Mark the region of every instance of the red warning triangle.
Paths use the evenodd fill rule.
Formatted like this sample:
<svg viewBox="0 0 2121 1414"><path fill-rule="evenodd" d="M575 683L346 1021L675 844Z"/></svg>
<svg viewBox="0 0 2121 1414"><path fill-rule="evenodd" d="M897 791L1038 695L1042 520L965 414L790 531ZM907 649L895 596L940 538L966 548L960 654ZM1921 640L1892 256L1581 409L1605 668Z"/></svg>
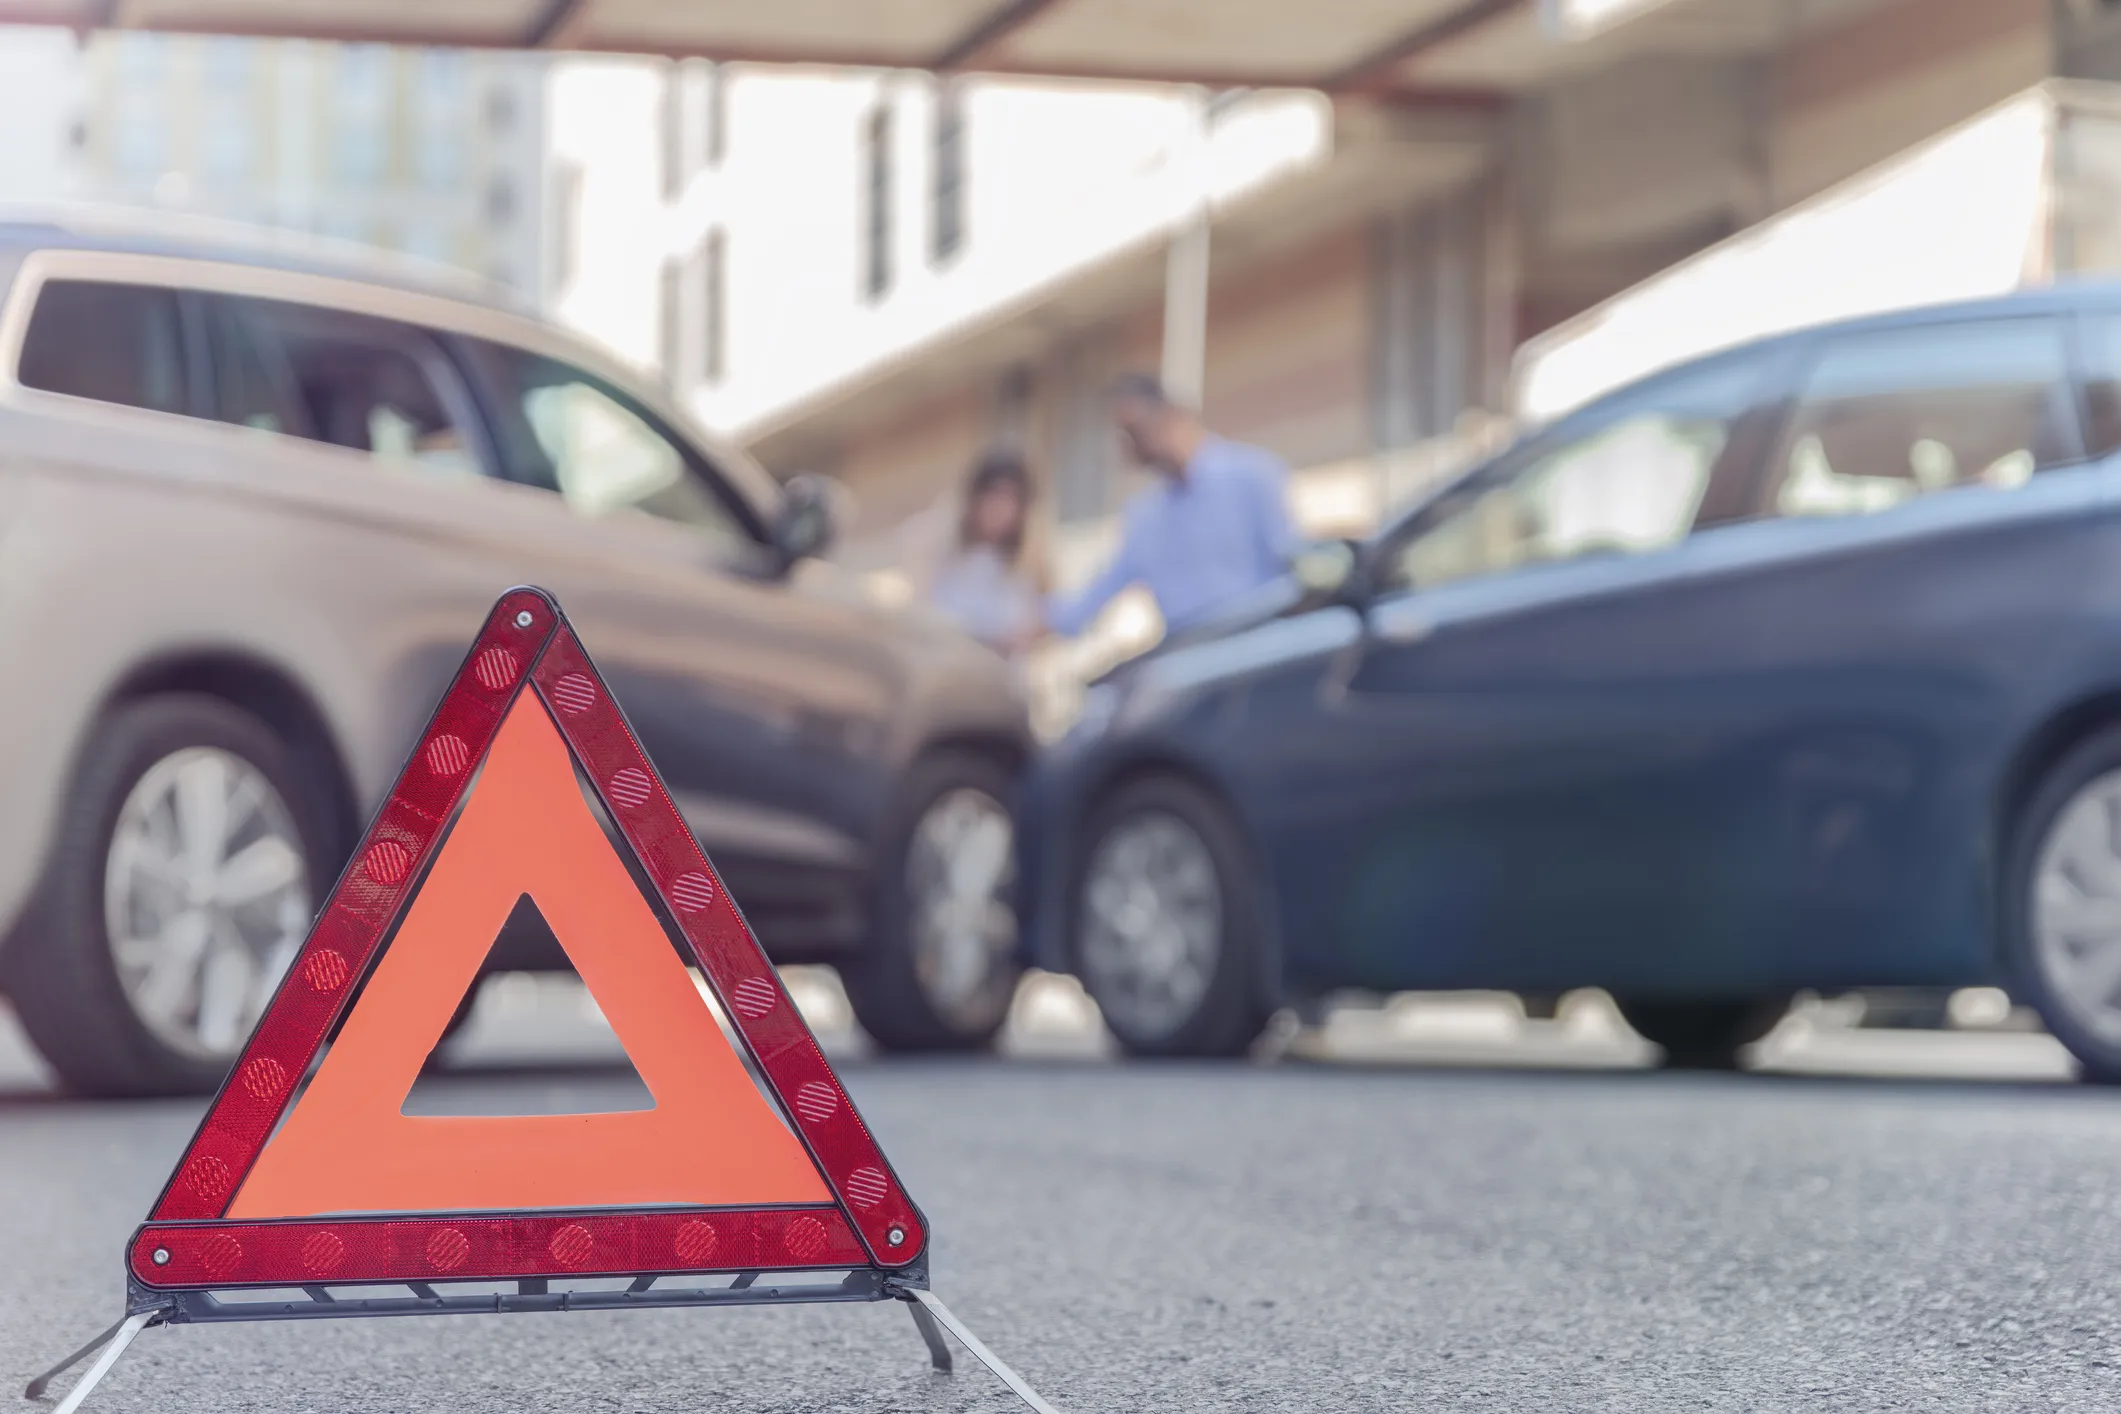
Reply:
<svg viewBox="0 0 2121 1414"><path fill-rule="evenodd" d="M831 1195L800 1142L769 1108L719 1029L655 916L588 810L562 739L535 694L512 705L460 815L320 1068L235 1193L226 1213L231 1218L307 1216L317 1213L827 1201ZM516 900L526 892L540 908L649 1089L655 1108L621 1113L517 1117L405 1117L401 1106Z"/></svg>
<svg viewBox="0 0 2121 1414"><path fill-rule="evenodd" d="M502 597L129 1253L132 1276L156 1289L861 1266L903 1268L924 1251L926 1229L552 599L527 588ZM406 1116L400 1108L512 907L527 893L544 915L654 1097L650 1110L550 1116ZM673 931L722 1007L760 1078L755 1084L671 943ZM587 782L654 892L646 896L583 795ZM298 1084L343 1012L344 1025L306 1086Z"/></svg>

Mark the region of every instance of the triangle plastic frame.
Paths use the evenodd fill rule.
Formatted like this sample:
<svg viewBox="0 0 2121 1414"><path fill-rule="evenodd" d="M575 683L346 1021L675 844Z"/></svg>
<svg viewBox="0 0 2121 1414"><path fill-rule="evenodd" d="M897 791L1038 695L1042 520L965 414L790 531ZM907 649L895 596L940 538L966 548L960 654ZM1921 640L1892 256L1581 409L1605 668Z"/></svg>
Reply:
<svg viewBox="0 0 2121 1414"><path fill-rule="evenodd" d="M926 1224L888 1164L553 598L540 590L519 587L496 604L239 1058L126 1255L134 1308L165 1293L254 1286L523 1280L733 1271L866 1270L896 1286L925 1285ZM834 1201L822 1204L461 1213L227 1220L227 1209L410 899L509 709L521 692L536 692L719 1001L767 1090L829 1184Z"/></svg>

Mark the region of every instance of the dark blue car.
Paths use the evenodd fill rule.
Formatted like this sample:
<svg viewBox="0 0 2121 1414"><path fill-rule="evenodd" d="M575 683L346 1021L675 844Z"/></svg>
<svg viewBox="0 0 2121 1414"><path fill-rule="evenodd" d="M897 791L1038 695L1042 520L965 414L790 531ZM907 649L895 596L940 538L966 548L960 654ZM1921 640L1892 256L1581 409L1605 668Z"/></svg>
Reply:
<svg viewBox="0 0 2121 1414"><path fill-rule="evenodd" d="M1366 545L1310 551L1297 579L1093 686L1083 722L1027 783L1020 848L1032 960L1081 977L1123 1045L1136 1054L1227 1055L1248 1046L1276 1006L1335 988L1560 990L1596 984L1677 1064L1724 1065L1802 990L1998 984L2037 1008L2093 1078L2121 1080L2121 456L2121 288L2077 287L1851 322L1769 340L1655 375L1536 432L1418 506Z"/></svg>

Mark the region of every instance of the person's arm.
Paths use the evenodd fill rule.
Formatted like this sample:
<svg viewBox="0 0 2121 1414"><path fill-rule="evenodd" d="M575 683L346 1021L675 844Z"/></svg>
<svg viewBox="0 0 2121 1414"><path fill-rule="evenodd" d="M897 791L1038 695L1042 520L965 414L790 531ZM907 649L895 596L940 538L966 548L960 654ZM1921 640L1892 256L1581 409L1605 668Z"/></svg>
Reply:
<svg viewBox="0 0 2121 1414"><path fill-rule="evenodd" d="M1138 519L1130 513L1123 527L1121 543L1106 568L1074 596L1056 595L1047 599L1046 626L1058 635L1073 636L1083 632L1110 600L1138 579Z"/></svg>

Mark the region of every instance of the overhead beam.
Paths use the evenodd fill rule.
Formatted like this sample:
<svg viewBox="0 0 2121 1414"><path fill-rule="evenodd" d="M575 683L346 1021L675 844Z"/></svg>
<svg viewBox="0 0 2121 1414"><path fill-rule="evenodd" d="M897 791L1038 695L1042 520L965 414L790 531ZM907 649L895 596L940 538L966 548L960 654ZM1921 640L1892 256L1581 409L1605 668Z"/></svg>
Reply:
<svg viewBox="0 0 2121 1414"><path fill-rule="evenodd" d="M1009 41L1065 0L998 0L987 13L927 60L903 51L870 51L856 45L825 53L755 44L665 42L646 46L632 37L597 38L590 27L596 0L539 0L529 23L513 29L473 28L439 4L432 27L357 14L339 23L316 23L300 12L262 11L235 25L218 14L195 19L181 10L159 12L154 27L173 32L240 34L339 41L633 53L649 50L670 56L776 64L838 64L877 68L926 68L945 73L973 70L1003 75L1252 88L1308 87L1387 98L1396 106L1454 109L1493 106L1498 96L1488 91L1399 85L1398 68L1426 50L1530 2L1526 0L1473 0L1404 34L1324 77L1287 72L1245 72L1165 62L1134 67L1122 57L1054 66L1018 61L1007 53ZM127 0L84 0L72 27L83 33L129 25ZM48 15L45 6L0 0L0 22Z"/></svg>
<svg viewBox="0 0 2121 1414"><path fill-rule="evenodd" d="M1335 92L1379 92L1395 87L1395 76L1404 64L1462 34L1520 8L1526 0L1471 0L1457 9L1415 27L1320 80L1317 86Z"/></svg>
<svg viewBox="0 0 2121 1414"><path fill-rule="evenodd" d="M992 59L1009 39L1055 4L1058 0L1002 0L998 5L948 44L926 67L940 73L977 68Z"/></svg>
<svg viewBox="0 0 2121 1414"><path fill-rule="evenodd" d="M528 49L565 48L580 26L587 0L545 0L538 12L521 37L521 46Z"/></svg>

